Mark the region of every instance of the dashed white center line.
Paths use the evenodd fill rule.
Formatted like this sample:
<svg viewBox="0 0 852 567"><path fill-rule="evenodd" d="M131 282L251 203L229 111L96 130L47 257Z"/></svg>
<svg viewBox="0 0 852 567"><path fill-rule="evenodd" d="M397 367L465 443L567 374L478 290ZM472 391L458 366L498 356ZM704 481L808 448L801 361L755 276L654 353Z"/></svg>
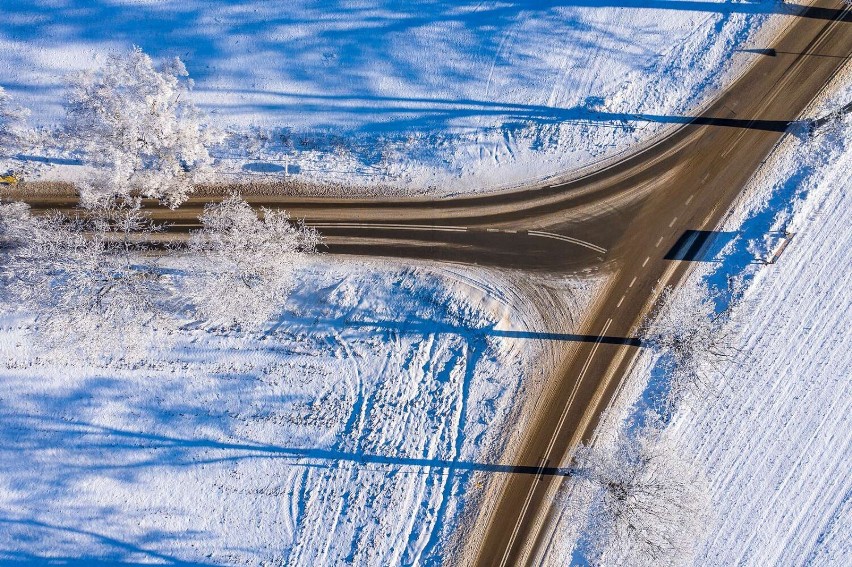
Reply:
<svg viewBox="0 0 852 567"><path fill-rule="evenodd" d="M648 262L649 262L650 258L651 257L646 257L646 258L642 264L642 267L645 267Z"/></svg>
<svg viewBox="0 0 852 567"><path fill-rule="evenodd" d="M625 298L625 295L622 295L616 307L620 307L623 302Z"/></svg>
<svg viewBox="0 0 852 567"><path fill-rule="evenodd" d="M686 200L685 204L688 205L692 200L694 196L694 194L691 194L687 200Z"/></svg>
<svg viewBox="0 0 852 567"><path fill-rule="evenodd" d="M633 277L633 278L628 287L632 288L635 283L637 279L637 277Z"/></svg>
<svg viewBox="0 0 852 567"><path fill-rule="evenodd" d="M663 239L663 237L660 237L655 245L655 247L659 247Z"/></svg>
<svg viewBox="0 0 852 567"><path fill-rule="evenodd" d="M673 227L678 217L674 217L670 223L669 226L669 228Z"/></svg>

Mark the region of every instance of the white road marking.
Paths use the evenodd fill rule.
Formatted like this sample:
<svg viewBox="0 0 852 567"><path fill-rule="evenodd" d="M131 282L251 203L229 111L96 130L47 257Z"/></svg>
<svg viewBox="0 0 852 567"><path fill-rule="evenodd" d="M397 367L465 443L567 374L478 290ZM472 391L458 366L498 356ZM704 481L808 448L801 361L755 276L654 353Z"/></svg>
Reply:
<svg viewBox="0 0 852 567"><path fill-rule="evenodd" d="M637 279L638 278L634 276L631 281L628 287L631 288L632 288Z"/></svg>
<svg viewBox="0 0 852 567"><path fill-rule="evenodd" d="M559 240L582 246L601 253L605 253L608 251L604 248L582 240L567 236L546 232L534 230L531 230L527 232L530 235Z"/></svg>
<svg viewBox="0 0 852 567"><path fill-rule="evenodd" d="M670 223L669 226L669 228L673 227L673 226L677 220L678 217L674 217Z"/></svg>
<svg viewBox="0 0 852 567"><path fill-rule="evenodd" d="M426 225L400 224L368 223L327 222L325 223L311 223L315 228L348 228L390 230L424 230L448 232L465 232L470 231L470 227L440 225L442 226ZM541 231L531 230L526 233L531 236L559 240L584 247L600 253L606 253L607 249L591 243L572 237ZM506 230L487 228L486 231L492 233L518 234L517 230Z"/></svg>
<svg viewBox="0 0 852 567"><path fill-rule="evenodd" d="M746 131L743 131L729 147L722 153L720 157L723 158L727 157L737 146L743 137Z"/></svg>
<svg viewBox="0 0 852 567"><path fill-rule="evenodd" d="M685 203L687 206L693 200L694 194L691 194L688 198Z"/></svg>
<svg viewBox="0 0 852 567"><path fill-rule="evenodd" d="M660 237L655 245L655 247L659 247L663 239L663 237Z"/></svg>
<svg viewBox="0 0 852 567"><path fill-rule="evenodd" d="M650 259L650 257L646 257L646 258L642 264L642 268L643 266L644 268Z"/></svg>
<svg viewBox="0 0 852 567"><path fill-rule="evenodd" d="M318 228L356 228L379 229L402 230L428 230L450 232L463 232L468 231L468 227L450 226L416 225L400 224L388 224L352 223L315 223L311 225Z"/></svg>
<svg viewBox="0 0 852 567"><path fill-rule="evenodd" d="M567 404L563 410L556 428L551 438L542 461L543 463L547 462L555 444L557 437L563 426L580 385L601 342L612 322L612 318L608 318L589 355L579 375ZM520 528L528 510L534 492L537 485L534 481L527 495L518 520L515 525L509 541L501 561L500 567L505 567L511 550Z"/></svg>
<svg viewBox="0 0 852 567"><path fill-rule="evenodd" d="M624 300L625 299L625 295L622 295L616 307L620 307Z"/></svg>

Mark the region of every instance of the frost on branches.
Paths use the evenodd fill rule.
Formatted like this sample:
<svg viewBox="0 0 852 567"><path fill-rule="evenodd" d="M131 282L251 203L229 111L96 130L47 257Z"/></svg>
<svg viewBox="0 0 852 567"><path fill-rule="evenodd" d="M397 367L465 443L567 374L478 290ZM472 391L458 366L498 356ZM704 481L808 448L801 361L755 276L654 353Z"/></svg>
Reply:
<svg viewBox="0 0 852 567"><path fill-rule="evenodd" d="M682 457L663 431L654 426L648 426L634 435L622 431L613 445L579 449L576 460L578 480L589 484L591 497L584 542L586 559L593 565L674 566L686 564L694 553L694 546L706 525L710 508L709 492L706 481L696 467Z"/></svg>
<svg viewBox="0 0 852 567"><path fill-rule="evenodd" d="M42 352L56 357L108 359L142 355L150 345L153 334L170 326L166 302L169 297L167 281L160 275L151 258L145 255L147 235L152 228L135 203L103 201L86 216L70 217L55 212L33 217L26 204L14 203L0 205L0 227L3 243L3 282L7 305L17 305L19 313L34 316L32 336Z"/></svg>
<svg viewBox="0 0 852 567"><path fill-rule="evenodd" d="M260 217L239 195L234 194L220 203L207 205L201 218L203 228L192 235L189 249L201 255L204 259L196 264L194 277L190 281L193 288L186 291L186 296L195 298L199 315L214 325L227 328L257 329L267 322L292 289L294 268L305 255L314 253L322 240L315 229L292 223L285 211L262 209Z"/></svg>
<svg viewBox="0 0 852 567"><path fill-rule="evenodd" d="M239 195L233 195L221 203L208 205L201 219L203 228L192 235L187 249L174 246L150 248L155 228L140 208L140 199L109 198L100 200L75 218L55 212L36 217L25 203L0 203L0 281L4 295L2 305L19 317L29 318L31 340L54 357L95 361L125 360L148 356L153 345L166 348L183 324L199 320L214 328L259 330L284 303L294 284L293 269L305 255L315 252L322 239L314 229L290 222L286 212L262 209L260 217Z"/></svg>
<svg viewBox="0 0 852 567"><path fill-rule="evenodd" d="M0 175L4 174L12 162L13 155L18 152L29 133L26 122L29 113L26 109L13 105L11 98L0 86Z"/></svg>
<svg viewBox="0 0 852 567"><path fill-rule="evenodd" d="M662 367L669 379L669 405L673 407L688 393L696 395L717 394L719 386L715 378L720 375L721 366L734 358L736 353L731 336L732 326L728 324L729 311L717 312L714 294L704 284L674 288L666 287L661 294L659 301L660 308L643 328L644 342L660 353Z"/></svg>
<svg viewBox="0 0 852 567"><path fill-rule="evenodd" d="M89 163L101 169L101 176L81 188L81 195L88 198L106 195L127 195L134 192L146 197L157 199L174 208L182 203L193 189L193 182L212 162L208 148L218 141L218 135L205 125L202 115L193 103L190 94L192 83L182 62L177 58L156 67L150 57L135 47L128 55L111 55L104 67L97 71L80 73L70 81L67 105L68 118L67 129L72 145L77 144Z"/></svg>

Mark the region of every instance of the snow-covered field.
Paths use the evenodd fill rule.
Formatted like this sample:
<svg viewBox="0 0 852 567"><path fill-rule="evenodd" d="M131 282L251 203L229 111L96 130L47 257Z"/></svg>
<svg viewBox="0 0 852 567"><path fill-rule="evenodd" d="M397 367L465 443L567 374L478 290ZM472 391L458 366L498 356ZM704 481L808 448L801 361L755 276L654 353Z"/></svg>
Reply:
<svg viewBox="0 0 852 567"><path fill-rule="evenodd" d="M300 285L274 326L261 336L217 335L198 329L185 331L169 350L154 351L145 363L104 367L58 364L34 358L15 323L6 322L0 334L0 352L4 365L0 387L0 560L130 563L175 562L226 565L360 565L436 564L467 503L475 502L489 477L501 472L489 466L512 439L505 426L518 420L520 394L537 386L530 361L546 362L555 343L524 331L545 329L535 308L503 293L496 273L393 266L388 263L330 260L319 257L300 271ZM593 279L560 283L568 308L581 314L596 288Z"/></svg>
<svg viewBox="0 0 852 567"><path fill-rule="evenodd" d="M707 478L712 505L703 540L696 542L694 565L848 565L852 552L852 409L852 254L852 116L825 125L810 139L789 136L755 176L749 188L720 229L737 235L719 255L697 268L683 285L688 288L704 281L721 289L720 306L733 298L730 328L734 359L723 363L708 383L689 392L662 433L674 452L689 459ZM611 417L599 434L604 442L646 407L649 377L656 362L652 351L646 351L640 358ZM565 510L549 560L562 565L578 538L576 523L583 524L582 511ZM849 68L814 110L814 115L826 115L847 103L852 93ZM569 486L564 499L569 502L582 501L585 496ZM793 235L774 264L763 264L781 251L786 232Z"/></svg>
<svg viewBox="0 0 852 567"><path fill-rule="evenodd" d="M794 202L792 210L777 210L772 229L785 228L796 235L775 264L758 269L743 300L736 337L742 358L721 377L718 399L697 400L677 416L672 426L682 445L705 467L711 484L715 520L709 526L707 540L701 544L695 565L847 565L852 553L852 374L852 234L852 123L847 116L845 126L824 131L808 144L794 144L783 158L773 162L761 200L771 212L773 195L791 195ZM852 89L847 75L846 87L832 104L848 102Z"/></svg>
<svg viewBox="0 0 852 567"><path fill-rule="evenodd" d="M619 152L684 119L757 54L741 50L762 46L783 17L764 27L768 15L786 10L775 0L741 3L722 2L462 1L373 1L87 0L5 0L0 7L0 84L22 104L32 107L34 123L48 125L61 121L64 75L75 70L98 67L110 51L127 51L134 43L156 58L180 56L197 84L195 95L216 125L233 133L228 146L220 150L220 171L228 176L282 177L286 167L296 179L378 186L393 185L404 191L453 193L504 186L569 170ZM761 27L763 40L753 40Z"/></svg>

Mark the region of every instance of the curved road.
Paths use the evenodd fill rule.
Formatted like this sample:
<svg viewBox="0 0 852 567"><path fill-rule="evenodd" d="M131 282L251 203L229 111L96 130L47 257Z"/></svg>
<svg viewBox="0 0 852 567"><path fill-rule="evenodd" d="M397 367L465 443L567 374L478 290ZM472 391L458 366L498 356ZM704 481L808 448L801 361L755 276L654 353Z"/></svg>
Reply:
<svg viewBox="0 0 852 567"><path fill-rule="evenodd" d="M533 271L570 272L593 268L605 269L613 274L610 285L579 332L597 339L577 344L551 382L519 450L508 464L536 469L536 474L505 474L496 479L499 497L483 500L464 548L472 554L466 560L473 565L519 565L543 563L551 535L553 499L563 478L557 470L570 464L572 449L592 436L598 418L614 394L636 351L635 341L610 340L614 337L629 337L652 306L661 285L677 283L689 270L689 262L664 258L688 230L713 231L754 172L789 128L805 128L796 119L852 54L852 17L840 0L817 0L811 4L823 17L798 17L785 31L734 85L697 117L665 137L625 159L576 179L504 193L438 200L414 199L391 201L278 197L246 197L253 205L282 208L322 230L331 253L378 255L495 265ZM174 212L151 204L152 217L172 223L172 231L195 228L200 210L210 197L196 197ZM75 198L29 191L25 198L35 209L75 207Z"/></svg>

